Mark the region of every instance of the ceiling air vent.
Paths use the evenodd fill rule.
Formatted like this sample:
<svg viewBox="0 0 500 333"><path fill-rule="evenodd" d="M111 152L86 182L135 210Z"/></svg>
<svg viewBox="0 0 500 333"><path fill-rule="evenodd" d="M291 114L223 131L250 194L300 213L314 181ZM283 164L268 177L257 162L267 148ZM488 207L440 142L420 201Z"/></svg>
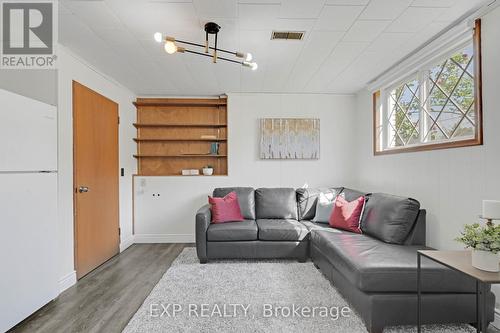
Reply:
<svg viewBox="0 0 500 333"><path fill-rule="evenodd" d="M304 32L300 31L273 31L272 33L271 40L302 40L304 35Z"/></svg>

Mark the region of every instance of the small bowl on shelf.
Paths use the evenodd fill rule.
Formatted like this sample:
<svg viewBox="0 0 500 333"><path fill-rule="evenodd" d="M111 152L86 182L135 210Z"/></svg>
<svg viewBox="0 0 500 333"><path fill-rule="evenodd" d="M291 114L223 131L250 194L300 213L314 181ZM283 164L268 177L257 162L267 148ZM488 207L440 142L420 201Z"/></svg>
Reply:
<svg viewBox="0 0 500 333"><path fill-rule="evenodd" d="M214 175L213 174L214 170L212 167L205 167L201 169L203 170L202 171L203 175L208 176Z"/></svg>

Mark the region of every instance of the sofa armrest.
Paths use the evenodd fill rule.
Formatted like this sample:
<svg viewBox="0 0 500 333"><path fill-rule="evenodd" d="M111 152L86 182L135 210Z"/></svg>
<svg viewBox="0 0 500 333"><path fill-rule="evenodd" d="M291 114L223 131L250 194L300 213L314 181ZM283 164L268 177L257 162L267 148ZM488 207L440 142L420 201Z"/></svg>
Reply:
<svg viewBox="0 0 500 333"><path fill-rule="evenodd" d="M207 254L207 240L206 233L211 221L211 214L210 205L208 204L202 207L197 211L196 216L196 233L195 231L196 243L197 255L201 263L205 263L208 261Z"/></svg>

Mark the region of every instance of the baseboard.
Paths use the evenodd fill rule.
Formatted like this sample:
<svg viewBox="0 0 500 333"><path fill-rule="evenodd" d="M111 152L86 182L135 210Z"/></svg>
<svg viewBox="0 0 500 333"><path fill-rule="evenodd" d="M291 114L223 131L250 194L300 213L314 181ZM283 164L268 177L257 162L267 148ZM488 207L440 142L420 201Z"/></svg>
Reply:
<svg viewBox="0 0 500 333"><path fill-rule="evenodd" d="M75 284L76 284L77 279L76 276L76 271L73 271L64 276L59 280L59 292L61 293Z"/></svg>
<svg viewBox="0 0 500 333"><path fill-rule="evenodd" d="M195 236L192 234L134 234L134 243L193 243L195 240Z"/></svg>
<svg viewBox="0 0 500 333"><path fill-rule="evenodd" d="M120 253L127 249L129 247L134 244L134 235L131 235L131 236L121 241L120 246Z"/></svg>
<svg viewBox="0 0 500 333"><path fill-rule="evenodd" d="M500 329L500 310L499 308L495 308L494 319L494 321L490 324L492 325L499 329Z"/></svg>

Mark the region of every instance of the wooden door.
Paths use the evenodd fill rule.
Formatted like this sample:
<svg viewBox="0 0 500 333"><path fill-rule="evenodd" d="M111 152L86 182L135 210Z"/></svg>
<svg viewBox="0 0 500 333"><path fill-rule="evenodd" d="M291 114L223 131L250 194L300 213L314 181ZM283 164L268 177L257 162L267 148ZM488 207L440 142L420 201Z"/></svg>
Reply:
<svg viewBox="0 0 500 333"><path fill-rule="evenodd" d="M114 102L77 82L73 81L73 113L74 147L74 207L75 229L75 267L79 279L115 255L119 252L119 197L118 126L118 105Z"/></svg>

